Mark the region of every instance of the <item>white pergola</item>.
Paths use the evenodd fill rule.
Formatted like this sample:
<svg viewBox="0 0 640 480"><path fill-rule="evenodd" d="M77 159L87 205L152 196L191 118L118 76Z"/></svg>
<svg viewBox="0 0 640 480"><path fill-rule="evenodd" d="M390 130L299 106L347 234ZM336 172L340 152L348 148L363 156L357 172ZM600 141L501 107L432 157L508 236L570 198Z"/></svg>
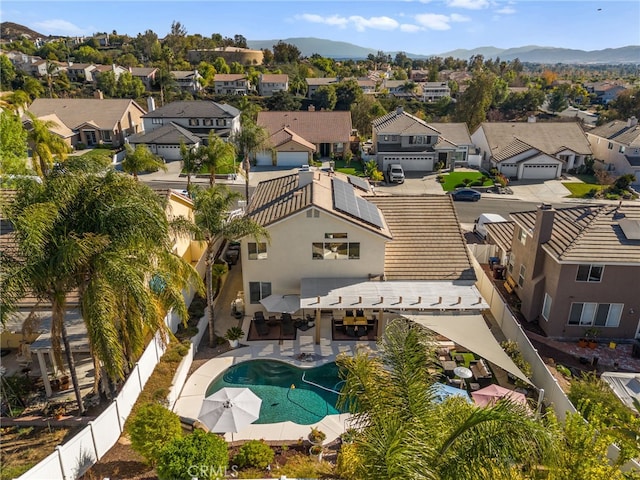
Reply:
<svg viewBox="0 0 640 480"><path fill-rule="evenodd" d="M378 336L382 335L382 314L384 310L390 310L416 314L425 311L445 312L450 311L464 311L477 312L490 308L472 281L411 281L407 280L397 281L380 281L361 278L305 278L301 279L300 298L300 309L316 309L316 322L320 321L320 310L325 309L337 310L356 309L373 309L379 311ZM316 343L319 343L319 328L316 328Z"/></svg>

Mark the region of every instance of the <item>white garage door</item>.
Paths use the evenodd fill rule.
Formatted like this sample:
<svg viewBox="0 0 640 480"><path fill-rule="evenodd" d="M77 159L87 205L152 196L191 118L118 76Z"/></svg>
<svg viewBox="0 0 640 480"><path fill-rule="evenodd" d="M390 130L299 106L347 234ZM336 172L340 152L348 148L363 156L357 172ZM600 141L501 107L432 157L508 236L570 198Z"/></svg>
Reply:
<svg viewBox="0 0 640 480"><path fill-rule="evenodd" d="M308 164L308 154L305 152L278 152L277 162L277 166L282 167L299 167L305 164Z"/></svg>
<svg viewBox="0 0 640 480"><path fill-rule="evenodd" d="M272 159L271 152L269 151L267 152L262 152L257 154L256 157L256 165L261 166L272 166Z"/></svg>
<svg viewBox="0 0 640 480"><path fill-rule="evenodd" d="M543 164L525 164L523 167L522 179L552 179L556 177L557 169L557 165Z"/></svg>
<svg viewBox="0 0 640 480"><path fill-rule="evenodd" d="M157 145L157 154L161 157L167 161L181 160L180 148L179 145Z"/></svg>

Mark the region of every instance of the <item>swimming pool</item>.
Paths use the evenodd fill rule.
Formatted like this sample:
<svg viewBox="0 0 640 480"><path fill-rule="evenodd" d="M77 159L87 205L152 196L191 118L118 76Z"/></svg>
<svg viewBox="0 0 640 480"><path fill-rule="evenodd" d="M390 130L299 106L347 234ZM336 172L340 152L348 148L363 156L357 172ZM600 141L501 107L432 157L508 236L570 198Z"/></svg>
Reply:
<svg viewBox="0 0 640 480"><path fill-rule="evenodd" d="M259 419L252 423L265 424L289 421L302 425L315 424L327 415L345 413L336 407L338 394L317 387L302 380L303 374L306 380L330 390L340 391L342 383L336 363L332 362L318 367L302 369L281 361L273 360L250 360L231 367L213 381L206 390L206 397L224 387L247 387L262 399Z"/></svg>

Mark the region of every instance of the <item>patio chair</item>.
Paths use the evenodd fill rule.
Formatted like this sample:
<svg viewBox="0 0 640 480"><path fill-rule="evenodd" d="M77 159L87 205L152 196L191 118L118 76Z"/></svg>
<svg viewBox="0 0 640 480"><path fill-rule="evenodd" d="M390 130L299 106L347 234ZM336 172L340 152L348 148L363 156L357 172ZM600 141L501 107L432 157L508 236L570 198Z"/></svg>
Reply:
<svg viewBox="0 0 640 480"><path fill-rule="evenodd" d="M264 320L265 319L264 314L262 311L256 311L254 314L254 318L256 319L260 319Z"/></svg>
<svg viewBox="0 0 640 480"><path fill-rule="evenodd" d="M270 329L263 316L262 317L254 316L254 317L253 321L256 328L256 330L259 336L264 336L269 334Z"/></svg>
<svg viewBox="0 0 640 480"><path fill-rule="evenodd" d="M357 328L353 325L345 325L345 331L348 336L352 337L356 337L356 332L355 328Z"/></svg>
<svg viewBox="0 0 640 480"><path fill-rule="evenodd" d="M283 336L290 336L295 335L295 325L291 316L287 314L283 314L281 326Z"/></svg>

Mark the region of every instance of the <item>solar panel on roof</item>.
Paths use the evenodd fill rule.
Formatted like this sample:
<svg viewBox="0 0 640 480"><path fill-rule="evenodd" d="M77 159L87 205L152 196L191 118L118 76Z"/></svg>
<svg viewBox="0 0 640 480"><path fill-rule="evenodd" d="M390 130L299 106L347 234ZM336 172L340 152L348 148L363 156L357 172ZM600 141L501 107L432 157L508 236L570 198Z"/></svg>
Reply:
<svg viewBox="0 0 640 480"><path fill-rule="evenodd" d="M362 198L356 195L353 186L343 181L334 178L332 182L334 201L334 205L336 209L377 227L382 228L383 224L378 208L373 204Z"/></svg>
<svg viewBox="0 0 640 480"><path fill-rule="evenodd" d="M369 192L370 190L370 185L368 181L369 180L363 179L363 178L350 175L348 175L348 179L351 184L360 189L364 191Z"/></svg>

